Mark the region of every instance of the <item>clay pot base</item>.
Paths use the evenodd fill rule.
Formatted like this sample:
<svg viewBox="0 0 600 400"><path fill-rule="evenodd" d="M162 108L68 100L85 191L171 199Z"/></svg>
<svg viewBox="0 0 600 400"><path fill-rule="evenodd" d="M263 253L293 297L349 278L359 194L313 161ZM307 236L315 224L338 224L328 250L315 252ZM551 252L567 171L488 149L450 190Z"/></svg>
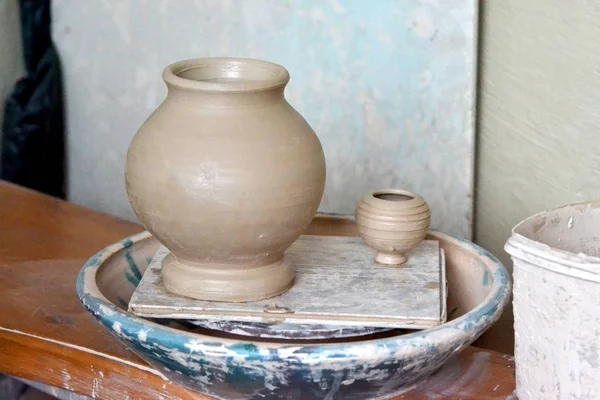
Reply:
<svg viewBox="0 0 600 400"><path fill-rule="evenodd" d="M377 253L375 261L378 263L386 265L399 265L404 264L407 260L406 256L405 256L401 254L389 254L383 253L379 252L381 253Z"/></svg>
<svg viewBox="0 0 600 400"><path fill-rule="evenodd" d="M225 302L248 302L261 300L277 296L287 291L293 284L295 274L294 267L286 256L272 264L256 267L241 267L232 271L231 266L225 266L216 264L198 264L188 265L179 261L170 253L162 262L161 276L164 285L169 291L179 295L201 300Z"/></svg>

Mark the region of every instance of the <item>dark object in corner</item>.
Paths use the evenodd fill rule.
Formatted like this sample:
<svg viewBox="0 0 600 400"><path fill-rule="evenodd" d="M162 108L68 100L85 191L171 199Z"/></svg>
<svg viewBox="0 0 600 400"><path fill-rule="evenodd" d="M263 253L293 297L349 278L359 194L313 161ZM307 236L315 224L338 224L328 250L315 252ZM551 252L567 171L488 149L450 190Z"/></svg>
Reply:
<svg viewBox="0 0 600 400"><path fill-rule="evenodd" d="M13 91L6 101L4 113L2 149L0 172L0 178L59 198L65 198L65 149L61 69L58 55L52 43L51 32L50 0L20 0L20 11L22 30L23 50L26 75L18 81Z"/></svg>

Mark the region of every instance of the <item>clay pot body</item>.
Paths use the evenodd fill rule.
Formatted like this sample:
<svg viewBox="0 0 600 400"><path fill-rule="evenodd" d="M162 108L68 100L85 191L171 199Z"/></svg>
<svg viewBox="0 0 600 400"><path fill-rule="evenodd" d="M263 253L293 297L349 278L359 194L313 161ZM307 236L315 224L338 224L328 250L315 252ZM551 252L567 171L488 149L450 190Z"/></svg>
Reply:
<svg viewBox="0 0 600 400"><path fill-rule="evenodd" d="M275 296L287 290L293 284L294 270L283 253L306 229L318 209L325 185L325 161L321 143L309 125L284 98L284 89L289 79L289 73L281 66L259 60L228 58L208 58L178 62L166 68L162 76L169 90L166 99L144 123L131 142L126 161L126 187L131 205L143 225L171 251L161 267L164 285L174 293L205 300L226 301L251 301Z"/></svg>
<svg viewBox="0 0 600 400"><path fill-rule="evenodd" d="M376 261L383 264L398 265L406 262L406 253L424 239L430 226L430 209L426 202L418 195L402 190L384 190L375 192L362 198L356 209L356 220L359 231L362 237L369 246L378 251Z"/></svg>

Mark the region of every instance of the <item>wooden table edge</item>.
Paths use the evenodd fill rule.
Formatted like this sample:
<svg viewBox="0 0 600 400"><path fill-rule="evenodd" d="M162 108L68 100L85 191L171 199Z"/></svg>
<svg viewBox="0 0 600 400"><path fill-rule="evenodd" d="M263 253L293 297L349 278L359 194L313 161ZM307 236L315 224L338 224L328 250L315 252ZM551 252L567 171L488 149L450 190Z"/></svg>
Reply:
<svg viewBox="0 0 600 400"><path fill-rule="evenodd" d="M152 398L169 400L184 399L210 399L210 398L187 390L165 378L161 373L144 362L136 363L89 349L54 340L0 327L0 345L2 369L11 371L13 376L64 389L93 398Z"/></svg>

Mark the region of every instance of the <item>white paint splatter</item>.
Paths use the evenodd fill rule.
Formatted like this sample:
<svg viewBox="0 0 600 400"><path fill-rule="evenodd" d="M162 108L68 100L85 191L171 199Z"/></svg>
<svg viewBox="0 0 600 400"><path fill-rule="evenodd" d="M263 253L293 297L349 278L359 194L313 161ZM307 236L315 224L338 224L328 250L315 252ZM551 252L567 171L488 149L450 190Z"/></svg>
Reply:
<svg viewBox="0 0 600 400"><path fill-rule="evenodd" d="M184 346L189 349L191 353L197 352L201 351L203 347L204 347L202 342L198 340L192 339L194 340L191 340L187 343Z"/></svg>
<svg viewBox="0 0 600 400"><path fill-rule="evenodd" d="M147 338L147 333L149 333L145 330L140 330L138 334L138 338L140 342L146 342Z"/></svg>
<svg viewBox="0 0 600 400"><path fill-rule="evenodd" d="M71 377L69 373L65 370L61 370L61 373L63 381L63 388L67 389L68 390L72 390L71 386L70 386L69 382L71 379Z"/></svg>
<svg viewBox="0 0 600 400"><path fill-rule="evenodd" d="M122 333L121 327L121 323L117 321L116 320L113 324L112 328L117 334L121 335Z"/></svg>
<svg viewBox="0 0 600 400"><path fill-rule="evenodd" d="M97 398L99 390L100 390L100 382L99 380L94 378L92 382L92 388L91 397L95 399L96 398Z"/></svg>
<svg viewBox="0 0 600 400"><path fill-rule="evenodd" d="M101 304L102 305L99 305L100 312L106 316L112 316L116 314L116 312L110 308L106 306Z"/></svg>
<svg viewBox="0 0 600 400"><path fill-rule="evenodd" d="M288 348L283 348L279 349L279 354L281 358L288 358L293 357L296 355L294 353L303 348L301 347L286 347Z"/></svg>

